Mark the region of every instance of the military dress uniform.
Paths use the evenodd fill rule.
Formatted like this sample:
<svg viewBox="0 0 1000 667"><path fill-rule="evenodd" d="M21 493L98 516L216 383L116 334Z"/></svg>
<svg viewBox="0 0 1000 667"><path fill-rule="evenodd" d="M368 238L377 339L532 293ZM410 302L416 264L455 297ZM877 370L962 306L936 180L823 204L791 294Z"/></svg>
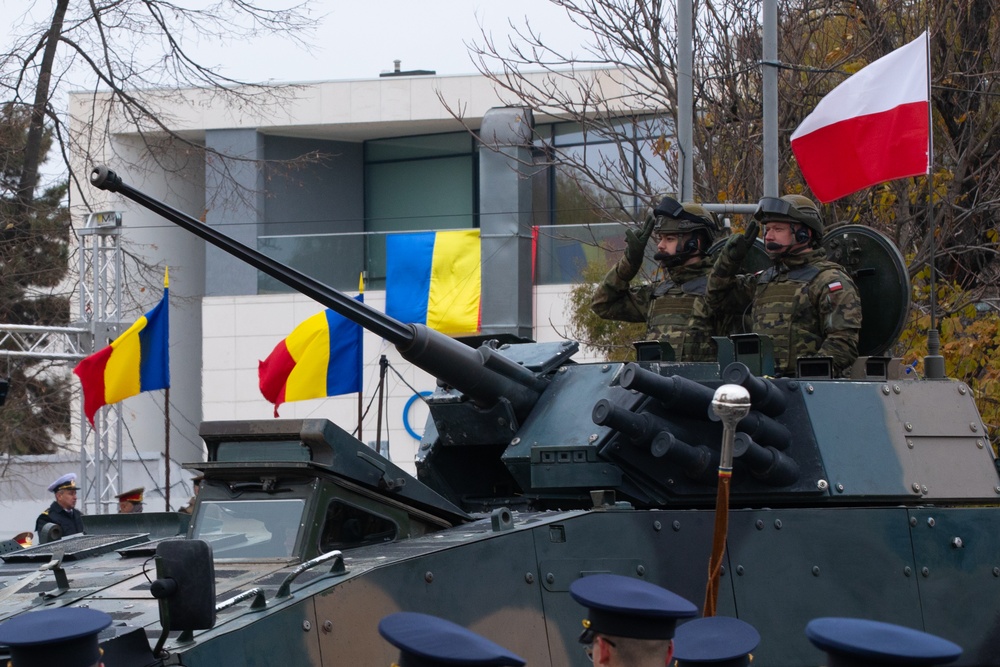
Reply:
<svg viewBox="0 0 1000 667"><path fill-rule="evenodd" d="M49 508L43 511L36 520L35 532L40 533L43 527L49 523L54 523L60 526L63 537L84 532L82 513L74 508L68 510L63 508L54 500Z"/></svg>
<svg viewBox="0 0 1000 667"><path fill-rule="evenodd" d="M82 512L74 508L64 509L57 501L53 501L51 505L36 518L35 533L41 535L42 528L49 523L54 523L60 526L63 537L84 532ZM59 478L48 487L49 492L57 493L62 490L77 490L75 483L77 475L70 473Z"/></svg>
<svg viewBox="0 0 1000 667"><path fill-rule="evenodd" d="M832 358L834 374L838 376L851 367L858 355L858 339L862 321L860 296L854 283L842 266L827 259L824 248L814 248L800 254L783 256L770 268L755 274L739 275L739 264L727 252L721 252L709 277L706 305L711 310L721 310L736 316L746 315L750 332L771 336L774 346L775 372L783 376L795 376L797 358L809 356L828 356Z"/></svg>

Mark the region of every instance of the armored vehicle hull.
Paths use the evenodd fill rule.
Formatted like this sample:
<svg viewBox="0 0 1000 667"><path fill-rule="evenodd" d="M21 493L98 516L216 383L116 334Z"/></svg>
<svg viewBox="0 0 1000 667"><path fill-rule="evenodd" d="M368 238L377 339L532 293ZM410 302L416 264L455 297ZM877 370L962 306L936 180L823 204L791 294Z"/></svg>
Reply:
<svg viewBox="0 0 1000 667"><path fill-rule="evenodd" d="M113 173L97 169L93 183L123 193L385 336L415 363L446 379L429 401L430 416L413 477L324 419L204 423L207 461L188 464L205 475L192 517L171 514L86 517L84 535L0 554L0 621L47 606L85 605L108 612L116 621L102 636L107 667L161 665L207 666L390 664L397 652L376 633L379 619L398 610L418 611L448 618L494 640L537 665L588 664L577 642L584 612L568 595L569 583L586 574L608 572L650 580L703 606L717 513L729 513L716 613L740 617L760 630L757 665L821 665L826 659L803 635L807 621L820 616L857 616L921 629L956 642L965 649L958 665L995 664L1000 644L1000 484L992 449L968 387L952 380L919 378L882 353L897 323L882 322L889 335L874 335L848 380L832 378L824 359L806 359L795 378L769 378L770 342L752 335L719 340L719 363L574 364L575 344L487 344L475 350L420 327L399 323L267 259L121 183ZM732 428L715 417L717 392L723 385L746 389L749 412ZM732 439L733 472L727 507L715 507L724 431ZM887 278L854 255L858 281ZM848 256L859 244L839 230L837 242Z"/></svg>

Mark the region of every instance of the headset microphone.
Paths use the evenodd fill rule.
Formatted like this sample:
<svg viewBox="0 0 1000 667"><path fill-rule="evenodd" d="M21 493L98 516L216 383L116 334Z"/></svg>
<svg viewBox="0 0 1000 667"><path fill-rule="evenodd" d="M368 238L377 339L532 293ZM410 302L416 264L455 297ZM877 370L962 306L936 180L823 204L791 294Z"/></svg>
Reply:
<svg viewBox="0 0 1000 667"><path fill-rule="evenodd" d="M771 241L765 242L765 249L768 251L778 251L783 249L790 248L793 244L781 244Z"/></svg>

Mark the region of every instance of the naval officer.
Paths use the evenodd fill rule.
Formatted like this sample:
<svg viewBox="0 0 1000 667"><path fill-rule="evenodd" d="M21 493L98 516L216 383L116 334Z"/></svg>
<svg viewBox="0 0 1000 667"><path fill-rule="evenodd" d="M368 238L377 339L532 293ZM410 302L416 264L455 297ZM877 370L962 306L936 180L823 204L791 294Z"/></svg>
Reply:
<svg viewBox="0 0 1000 667"><path fill-rule="evenodd" d="M962 648L950 641L934 635L906 627L883 622L855 618L825 617L812 620L806 625L806 634L812 643L828 654L827 667L931 666L952 663L961 656Z"/></svg>
<svg viewBox="0 0 1000 667"><path fill-rule="evenodd" d="M61 528L63 537L83 532L82 513L76 509L78 488L75 483L77 478L74 473L67 473L48 486L48 491L54 493L55 499L49 507L37 517L34 532L40 535L44 526L51 523L57 524Z"/></svg>
<svg viewBox="0 0 1000 667"><path fill-rule="evenodd" d="M10 667L102 667L98 634L112 623L112 618L106 613L88 608L74 607L64 607L25 613L0 623L0 644L10 647Z"/></svg>

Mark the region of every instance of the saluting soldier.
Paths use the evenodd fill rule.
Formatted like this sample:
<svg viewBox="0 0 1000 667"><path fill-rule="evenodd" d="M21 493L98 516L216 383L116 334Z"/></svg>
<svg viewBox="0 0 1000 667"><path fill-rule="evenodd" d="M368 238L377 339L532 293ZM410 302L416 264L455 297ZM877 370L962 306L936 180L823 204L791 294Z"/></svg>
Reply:
<svg viewBox="0 0 1000 667"><path fill-rule="evenodd" d="M37 517L35 527L35 532L40 535L44 526L50 523L56 524L61 528L63 537L83 532L82 513L76 509L78 488L75 483L77 477L73 472L64 475L48 486L48 491L54 493L55 499L49 507Z"/></svg>
<svg viewBox="0 0 1000 667"><path fill-rule="evenodd" d="M962 648L949 640L924 632L898 625L865 619L834 617L812 619L806 626L806 634L810 641L828 655L827 667L860 667L923 666L944 665L955 661L962 655Z"/></svg>
<svg viewBox="0 0 1000 667"><path fill-rule="evenodd" d="M655 584L625 576L609 574L596 574L577 579L570 584L570 595L588 610L587 618L583 622L584 630L579 638L593 664L605 667L663 667L670 664L674 652L673 640L676 625L679 620L696 616L698 609L693 603Z"/></svg>
<svg viewBox="0 0 1000 667"><path fill-rule="evenodd" d="M453 622L434 616L413 612L398 612L385 617L380 622L378 628L380 634L393 645L400 649L399 661L395 667L480 666L484 667L521 666L525 664L525 660L501 646Z"/></svg>
<svg viewBox="0 0 1000 667"><path fill-rule="evenodd" d="M861 301L856 287L848 273L838 263L828 260L821 244L825 228L817 205L807 197L792 194L780 198L766 197L762 199L744 235L732 234L721 252L709 277L706 305L713 312L725 312L740 318L747 317L751 332L771 336L774 345L775 371L779 376L795 376L799 357L824 356L832 358L834 375L839 376L851 367L858 355L858 342L862 321ZM765 249L774 266L755 274L739 274L741 265L757 235L758 223L764 226Z"/></svg>
<svg viewBox="0 0 1000 667"><path fill-rule="evenodd" d="M98 634L113 622L109 614L94 609L77 607L63 607L26 613L7 620L0 624L0 643L10 647L11 667L97 667L102 665Z"/></svg>
<svg viewBox="0 0 1000 667"><path fill-rule="evenodd" d="M677 360L690 361L716 361L717 355L711 336L730 334L726 322L718 322L706 308L699 309L698 316L692 320L695 302L704 300L707 286L707 276L713 266L707 254L720 229L715 217L701 205L689 202L681 203L669 197L664 197L638 234L631 229L626 232L626 250L598 288L592 300L591 309L603 319L633 322L647 322L646 340L667 341L673 349ZM655 258L664 272L664 278L649 284L631 285L643 264L645 248L651 236L656 242Z"/></svg>

